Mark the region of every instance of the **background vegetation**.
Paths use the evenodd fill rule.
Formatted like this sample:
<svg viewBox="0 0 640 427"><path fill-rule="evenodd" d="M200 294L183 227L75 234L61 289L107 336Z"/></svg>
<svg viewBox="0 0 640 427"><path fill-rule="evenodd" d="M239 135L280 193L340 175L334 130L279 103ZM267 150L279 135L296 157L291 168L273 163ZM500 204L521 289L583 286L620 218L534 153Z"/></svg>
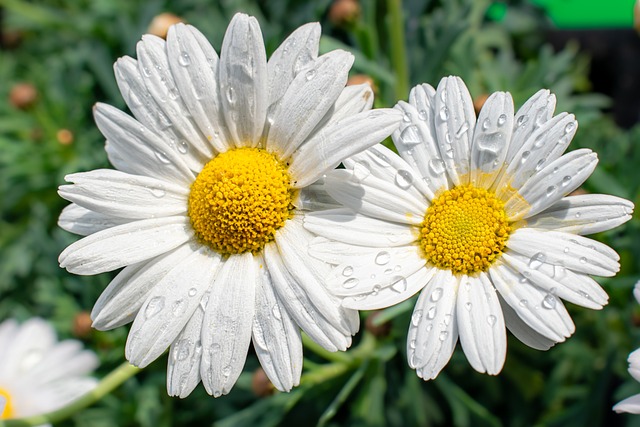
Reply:
<svg viewBox="0 0 640 427"><path fill-rule="evenodd" d="M331 11L332 1L278 0L186 0L182 1L80 0L0 0L2 40L0 57L0 319L39 316L52 320L61 337L77 337L98 354L103 364L96 375L102 377L122 362L128 326L104 333L88 329L86 314L113 275L73 276L58 268L57 257L63 248L78 238L56 227L57 216L66 203L55 193L65 174L108 166L102 138L91 118L92 105L99 101L126 108L113 77L112 64L120 55L135 55L135 45L157 14L170 11L200 29L218 51L227 25L236 10L252 14L260 21L269 54L295 27L310 21L320 21L323 27L322 50L346 47L358 57L352 73L370 75L377 89L377 106L389 106L408 96L408 88L423 81L435 85L443 75L461 75L477 102L495 90L510 90L518 106L540 88L550 88L558 98L558 111L575 112L581 125L571 148L590 147L599 153L600 166L584 186L584 191L612 193L639 202L640 127L621 130L605 112L611 100L593 92L588 76L589 60L574 44L557 52L544 43L549 22L542 11L522 0L491 6L488 0L417 0L404 2L404 18L392 14L391 1L361 0L357 13L341 15ZM640 389L627 373L626 355L640 345L640 309L630 291L639 278L640 224L636 217L620 229L594 236L615 248L622 256L622 270L616 278L601 281L610 296L610 304L598 313L567 304L578 330L572 338L546 352L533 351L509 335L507 363L497 378L475 373L458 348L446 369L435 381L424 382L406 365L406 334L414 299L380 313L362 313L367 332L359 334L350 352L333 355L307 348L302 386L287 394L269 394L254 373L259 363L251 352L240 381L228 396L213 400L200 385L187 399L168 398L165 388L166 354L103 400L61 424L67 426L169 426L192 425L245 426L305 425L400 426L561 426L640 425L640 417L613 414L610 406ZM404 32L407 68L398 63L397 22ZM23 90L16 99L15 85L26 82L38 91L35 98Z"/></svg>

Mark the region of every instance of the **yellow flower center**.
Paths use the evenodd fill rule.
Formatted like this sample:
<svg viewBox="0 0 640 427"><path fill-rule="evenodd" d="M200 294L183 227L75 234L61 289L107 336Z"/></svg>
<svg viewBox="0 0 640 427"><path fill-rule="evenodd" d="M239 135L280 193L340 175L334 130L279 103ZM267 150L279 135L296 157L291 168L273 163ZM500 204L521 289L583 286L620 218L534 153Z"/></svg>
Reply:
<svg viewBox="0 0 640 427"><path fill-rule="evenodd" d="M4 411L0 413L0 419L9 419L14 417L14 411L12 403L12 399L10 393L5 389L0 387L0 396L4 398L6 402L5 404Z"/></svg>
<svg viewBox="0 0 640 427"><path fill-rule="evenodd" d="M426 212L424 221L421 225L421 245L427 259L439 268L451 270L455 274L467 274L485 271L501 254L512 228L507 218L504 208L504 203L488 190L465 184L443 192L436 197Z"/></svg>
<svg viewBox="0 0 640 427"><path fill-rule="evenodd" d="M220 253L227 255L248 252L257 253L269 242L273 240L275 232L292 216L293 207L292 203L294 190L290 187L290 178L286 166L273 155L259 148L238 148L220 154L207 163L192 184L188 202L188 210L191 223L199 239Z"/></svg>

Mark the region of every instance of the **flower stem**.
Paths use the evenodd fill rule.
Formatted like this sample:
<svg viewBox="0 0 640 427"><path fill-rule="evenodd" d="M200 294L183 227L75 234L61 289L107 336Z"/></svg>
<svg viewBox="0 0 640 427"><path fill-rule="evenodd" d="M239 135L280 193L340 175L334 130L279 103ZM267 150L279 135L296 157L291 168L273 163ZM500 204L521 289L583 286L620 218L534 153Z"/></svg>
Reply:
<svg viewBox="0 0 640 427"><path fill-rule="evenodd" d="M64 407L46 414L39 415L17 419L13 419L2 421L0 419L0 427L18 427L37 426L43 424L53 424L68 418L84 408L89 406L102 398L120 385L125 381L140 371L140 369L131 365L126 361L102 379L95 389Z"/></svg>
<svg viewBox="0 0 640 427"><path fill-rule="evenodd" d="M404 99L408 96L409 82L409 77L406 52L402 4L402 0L387 0L387 7L390 17L391 61L395 71L396 82L395 87L395 95L396 99Z"/></svg>

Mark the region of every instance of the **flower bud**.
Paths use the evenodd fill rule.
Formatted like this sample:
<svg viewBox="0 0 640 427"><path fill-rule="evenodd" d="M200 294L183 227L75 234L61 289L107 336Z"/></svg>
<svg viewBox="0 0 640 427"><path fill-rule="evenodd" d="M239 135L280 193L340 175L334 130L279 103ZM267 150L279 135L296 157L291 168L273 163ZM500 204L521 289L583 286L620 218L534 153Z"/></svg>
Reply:
<svg viewBox="0 0 640 427"><path fill-rule="evenodd" d="M357 0L335 0L332 4L329 11L329 19L335 26L344 26L352 24L359 18L361 10Z"/></svg>
<svg viewBox="0 0 640 427"><path fill-rule="evenodd" d="M28 83L18 83L13 86L10 92L9 97L10 103L16 108L22 110L26 110L33 106L37 100L38 96L37 90L32 84Z"/></svg>
<svg viewBox="0 0 640 427"><path fill-rule="evenodd" d="M68 145L72 144L74 140L74 136L72 132L70 130L66 129L61 129L57 131L56 136L57 141L62 145Z"/></svg>
<svg viewBox="0 0 640 427"><path fill-rule="evenodd" d="M259 397L266 397L271 395L275 393L275 388L267 376L264 370L260 367L254 371L252 378L252 389L255 395Z"/></svg>
<svg viewBox="0 0 640 427"><path fill-rule="evenodd" d="M169 27L173 25L184 21L183 19L171 13L163 13L154 17L147 30L147 33L166 39Z"/></svg>
<svg viewBox="0 0 640 427"><path fill-rule="evenodd" d="M76 314L73 320L72 330L74 335L79 338L86 338L91 334L92 330L92 320L89 312L85 311L81 311Z"/></svg>

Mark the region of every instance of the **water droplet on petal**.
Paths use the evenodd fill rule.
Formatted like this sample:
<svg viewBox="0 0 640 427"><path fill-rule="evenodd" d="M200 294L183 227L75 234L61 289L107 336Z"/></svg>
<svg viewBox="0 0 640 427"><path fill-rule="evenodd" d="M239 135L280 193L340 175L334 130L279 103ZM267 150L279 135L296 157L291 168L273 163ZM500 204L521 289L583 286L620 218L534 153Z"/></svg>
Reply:
<svg viewBox="0 0 640 427"><path fill-rule="evenodd" d="M229 377L230 374L232 369L230 365L226 365L222 370L222 373L224 377Z"/></svg>
<svg viewBox="0 0 640 427"><path fill-rule="evenodd" d="M497 317L493 315L489 315L487 318L487 322L490 326L494 326L495 325L497 321Z"/></svg>
<svg viewBox="0 0 640 427"><path fill-rule="evenodd" d="M422 317L423 311L421 310L415 310L412 315L411 322L413 326L417 326L419 323Z"/></svg>
<svg viewBox="0 0 640 427"><path fill-rule="evenodd" d="M588 260L587 259L586 257L582 257L579 259L580 263L585 264L586 264Z"/></svg>
<svg viewBox="0 0 640 427"><path fill-rule="evenodd" d="M380 292L381 288L381 286L379 285L374 285L372 289L371 295L376 296Z"/></svg>
<svg viewBox="0 0 640 427"><path fill-rule="evenodd" d="M490 121L488 118L484 120L482 124L482 130L484 130L485 131L489 129L490 125Z"/></svg>
<svg viewBox="0 0 640 427"><path fill-rule="evenodd" d="M442 341L446 340L448 335L448 331L441 331L440 335L439 336L439 340Z"/></svg>
<svg viewBox="0 0 640 427"><path fill-rule="evenodd" d="M472 303L470 302L465 303L465 306L464 306L467 311L470 311L472 308Z"/></svg>
<svg viewBox="0 0 640 427"><path fill-rule="evenodd" d="M443 289L441 288L436 288L431 295L431 299L433 302L437 302L441 298L443 293Z"/></svg>
<svg viewBox="0 0 640 427"><path fill-rule="evenodd" d="M345 266L342 272L343 276L348 277L352 275L354 270L352 266Z"/></svg>
<svg viewBox="0 0 640 427"><path fill-rule="evenodd" d="M232 86L227 89L226 95L228 102L233 104L234 102L235 104L235 91Z"/></svg>
<svg viewBox="0 0 640 427"><path fill-rule="evenodd" d="M401 133L400 138L403 144L407 146L412 146L421 143L421 140L418 128L416 125L410 125L405 128Z"/></svg>
<svg viewBox="0 0 640 427"><path fill-rule="evenodd" d="M524 151L521 156L521 163L523 163L524 164L530 155L530 152L528 151Z"/></svg>
<svg viewBox="0 0 640 427"><path fill-rule="evenodd" d="M361 182L368 177L371 173L369 164L365 160L361 161L357 161L354 165L353 170L353 175L357 182Z"/></svg>
<svg viewBox="0 0 640 427"><path fill-rule="evenodd" d="M440 119L444 121L446 121L449 117L449 113L447 107L442 107L440 110L439 115Z"/></svg>
<svg viewBox="0 0 640 427"><path fill-rule="evenodd" d="M564 177L561 184L562 184L563 187L565 187L571 183L572 177L567 175L567 176Z"/></svg>
<svg viewBox="0 0 640 427"><path fill-rule="evenodd" d="M406 170L398 170L395 177L395 181L396 185L402 189L407 189L412 186L413 178L412 173Z"/></svg>
<svg viewBox="0 0 640 427"><path fill-rule="evenodd" d="M452 318L452 315L450 314L446 314L443 319L444 324L445 326L449 326L451 322Z"/></svg>
<svg viewBox="0 0 640 427"><path fill-rule="evenodd" d="M441 159L435 158L437 159L431 159L429 162L429 168L431 172L435 175L442 175L445 171L445 164Z"/></svg>
<svg viewBox="0 0 640 427"><path fill-rule="evenodd" d="M182 361L186 360L189 356L190 352L190 344L189 340L185 339L181 339L177 344L174 356L176 361Z"/></svg>
<svg viewBox="0 0 640 427"><path fill-rule="evenodd" d="M180 55L178 60L180 65L185 67L190 65L191 63L191 59L188 53L184 51L180 53Z"/></svg>
<svg viewBox="0 0 640 427"><path fill-rule="evenodd" d="M281 320L282 318L281 312L279 307L277 304L272 307L272 313L275 319L276 318L277 320Z"/></svg>
<svg viewBox="0 0 640 427"><path fill-rule="evenodd" d="M504 125L507 119L507 116L504 114L502 114L498 117L497 122L498 127L500 127Z"/></svg>
<svg viewBox="0 0 640 427"><path fill-rule="evenodd" d="M546 160L547 159L542 159L538 161L535 167L535 171L537 172L541 170L543 167Z"/></svg>
<svg viewBox="0 0 640 427"><path fill-rule="evenodd" d="M555 296L549 293L544 297L541 306L546 309L551 309L555 308L557 300Z"/></svg>
<svg viewBox="0 0 640 427"><path fill-rule="evenodd" d="M391 257L390 253L386 251L381 251L376 255L375 259L375 263L379 265L385 265L390 261Z"/></svg>
<svg viewBox="0 0 640 427"><path fill-rule="evenodd" d="M517 126L520 127L524 126L527 122L529 118L527 115L522 115L520 116L519 116L516 122Z"/></svg>
<svg viewBox="0 0 640 427"><path fill-rule="evenodd" d="M565 253L569 253L570 250L569 247L565 247L563 251Z"/></svg>
<svg viewBox="0 0 640 427"><path fill-rule="evenodd" d="M158 160L162 163L165 164L169 164L171 163L166 153L159 151L155 151L155 155Z"/></svg>
<svg viewBox="0 0 640 427"><path fill-rule="evenodd" d="M567 124L564 129L565 134L571 133L575 128L575 122L571 122Z"/></svg>
<svg viewBox="0 0 640 427"><path fill-rule="evenodd" d="M409 112L405 112L403 115L403 121L407 123L411 122L411 114Z"/></svg>
<svg viewBox="0 0 640 427"><path fill-rule="evenodd" d="M457 139L461 138L463 134L467 132L469 128L469 125L467 121L463 122L459 129L457 131L455 136Z"/></svg>
<svg viewBox="0 0 640 427"><path fill-rule="evenodd" d="M188 296L192 297L196 295L197 293L197 289L195 287L191 287L193 288L190 288L188 292Z"/></svg>
<svg viewBox="0 0 640 427"><path fill-rule="evenodd" d="M312 80L317 74L317 70L315 69L311 69L307 71L305 75L307 81L308 80Z"/></svg>
<svg viewBox="0 0 640 427"><path fill-rule="evenodd" d="M172 306L172 313L175 317L179 317L183 315L185 312L187 307L184 300L182 299L178 299L180 300L175 301Z"/></svg>
<svg viewBox="0 0 640 427"><path fill-rule="evenodd" d="M528 305L528 301L526 299L522 299L519 301L519 305L522 307L524 307Z"/></svg>
<svg viewBox="0 0 640 427"><path fill-rule="evenodd" d="M421 120L426 121L428 119L428 115L426 111L424 110L419 110L418 114L418 118Z"/></svg>
<svg viewBox="0 0 640 427"><path fill-rule="evenodd" d="M534 269L534 270L540 268L542 265L546 260L546 256L543 252L538 252L532 257L531 258L529 264L529 268Z"/></svg>
<svg viewBox="0 0 640 427"><path fill-rule="evenodd" d="M406 291L408 286L408 283L405 277L399 276L398 276L393 279L394 281L392 285L391 286L391 290L396 291L394 292L402 293Z"/></svg>
<svg viewBox="0 0 640 427"><path fill-rule="evenodd" d="M354 287L358 284L359 280L360 279L355 278L351 278L346 280L343 282L343 287L347 289L350 289Z"/></svg>
<svg viewBox="0 0 640 427"><path fill-rule="evenodd" d="M152 318L163 310L165 301L165 297L157 296L150 299L145 309L144 314L145 318L148 319Z"/></svg>
<svg viewBox="0 0 640 427"><path fill-rule="evenodd" d="M437 313L437 307L435 306L431 306L433 307L430 307L427 313L427 319L432 320L434 319Z"/></svg>
<svg viewBox="0 0 640 427"><path fill-rule="evenodd" d="M188 143L184 140L181 140L177 145L177 150L182 154L187 154L188 152L189 147Z"/></svg>
<svg viewBox="0 0 640 427"><path fill-rule="evenodd" d="M546 191L546 196L548 197L552 196L555 192L557 188L555 187L557 186L549 186Z"/></svg>

